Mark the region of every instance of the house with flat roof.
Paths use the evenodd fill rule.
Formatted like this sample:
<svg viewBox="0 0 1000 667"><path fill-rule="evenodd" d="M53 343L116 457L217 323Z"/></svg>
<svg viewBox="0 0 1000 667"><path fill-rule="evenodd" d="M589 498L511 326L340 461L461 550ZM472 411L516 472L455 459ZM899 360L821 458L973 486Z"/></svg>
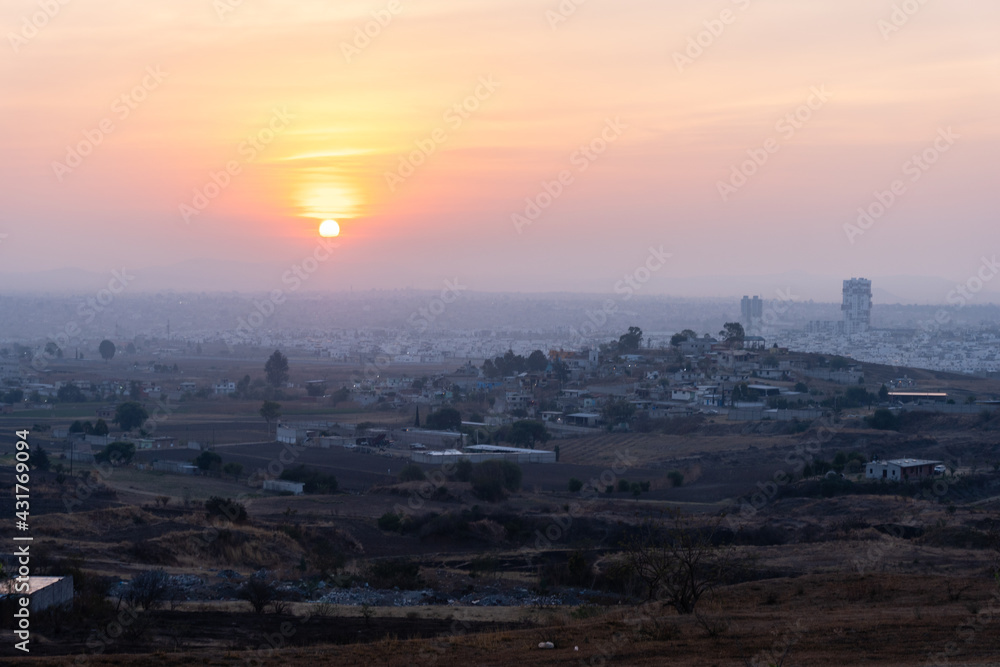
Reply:
<svg viewBox="0 0 1000 667"><path fill-rule="evenodd" d="M931 477L935 474L934 470L935 466L942 464L942 461L907 458L883 461L872 461L866 464L866 478L893 481L911 481Z"/></svg>

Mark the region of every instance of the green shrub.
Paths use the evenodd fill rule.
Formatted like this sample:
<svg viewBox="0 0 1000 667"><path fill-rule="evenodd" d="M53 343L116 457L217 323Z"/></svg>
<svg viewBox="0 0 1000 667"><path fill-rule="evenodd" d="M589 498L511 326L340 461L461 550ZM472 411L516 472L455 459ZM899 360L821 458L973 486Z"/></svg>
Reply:
<svg viewBox="0 0 1000 667"><path fill-rule="evenodd" d="M681 487L684 481L684 477L683 473L677 470L674 470L669 472L667 476L671 481L674 487Z"/></svg>
<svg viewBox="0 0 1000 667"><path fill-rule="evenodd" d="M575 477L569 479L568 486L569 492L576 493L582 490L583 486L583 482Z"/></svg>

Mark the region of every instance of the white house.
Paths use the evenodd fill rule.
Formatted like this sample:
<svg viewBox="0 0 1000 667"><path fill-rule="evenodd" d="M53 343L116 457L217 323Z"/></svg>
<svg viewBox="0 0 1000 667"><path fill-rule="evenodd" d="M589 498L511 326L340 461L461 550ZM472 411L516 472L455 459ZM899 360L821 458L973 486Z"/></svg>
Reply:
<svg viewBox="0 0 1000 667"><path fill-rule="evenodd" d="M303 495L304 483L281 480L265 480L263 483L263 489L267 491L284 492L289 492L293 495Z"/></svg>
<svg viewBox="0 0 1000 667"><path fill-rule="evenodd" d="M913 459L898 459L883 461L872 461L866 464L866 479L883 479L889 481L904 481L921 479L933 476L935 466L941 464L941 461Z"/></svg>
<svg viewBox="0 0 1000 667"><path fill-rule="evenodd" d="M215 384L213 388L213 393L216 395L228 395L236 393L236 382L227 379L223 379Z"/></svg>

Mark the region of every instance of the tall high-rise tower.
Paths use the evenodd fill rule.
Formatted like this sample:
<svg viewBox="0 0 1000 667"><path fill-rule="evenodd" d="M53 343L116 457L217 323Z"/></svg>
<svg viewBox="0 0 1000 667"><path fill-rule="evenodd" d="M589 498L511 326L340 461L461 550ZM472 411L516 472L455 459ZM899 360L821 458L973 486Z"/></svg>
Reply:
<svg viewBox="0 0 1000 667"><path fill-rule="evenodd" d="M741 302L741 321L746 335L761 335L763 310L763 300L758 296L749 297L743 296Z"/></svg>
<svg viewBox="0 0 1000 667"><path fill-rule="evenodd" d="M871 287L871 281L863 278L853 278L843 281L843 300L842 304L843 320L843 332L848 335L869 331L872 304Z"/></svg>

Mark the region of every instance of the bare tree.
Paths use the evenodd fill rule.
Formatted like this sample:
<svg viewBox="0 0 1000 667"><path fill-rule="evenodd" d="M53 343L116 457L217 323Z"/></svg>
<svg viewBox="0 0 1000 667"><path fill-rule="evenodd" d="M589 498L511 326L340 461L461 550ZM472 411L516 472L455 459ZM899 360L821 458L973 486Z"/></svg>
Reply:
<svg viewBox="0 0 1000 667"><path fill-rule="evenodd" d="M122 597L131 607L139 607L145 611L156 607L169 597L173 589L169 577L163 569L143 571L132 578Z"/></svg>
<svg viewBox="0 0 1000 667"><path fill-rule="evenodd" d="M237 597L248 602L257 614L263 614L267 606L275 602L278 598L277 589L273 584L265 579L258 577L250 577L237 591Z"/></svg>
<svg viewBox="0 0 1000 667"><path fill-rule="evenodd" d="M717 517L707 526L696 526L690 516L686 516L677 510L670 510L663 519L645 521L623 545L626 566L645 586L648 600L659 599L663 604L672 606L681 614L692 614L701 597L728 579L747 565L741 553L732 544L721 544L719 528L722 517Z"/></svg>

